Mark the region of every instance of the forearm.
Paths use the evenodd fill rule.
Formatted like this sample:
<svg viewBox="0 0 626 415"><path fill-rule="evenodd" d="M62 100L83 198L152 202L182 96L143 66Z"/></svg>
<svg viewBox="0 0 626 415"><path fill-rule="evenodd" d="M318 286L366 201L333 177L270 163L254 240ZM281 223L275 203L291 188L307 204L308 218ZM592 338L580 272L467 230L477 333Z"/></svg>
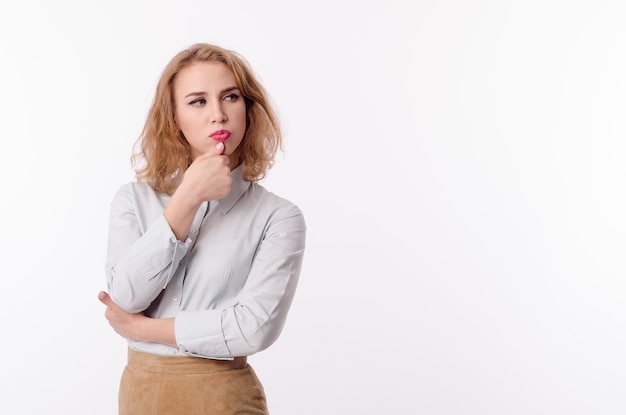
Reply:
<svg viewBox="0 0 626 415"><path fill-rule="evenodd" d="M163 213L176 237L180 241L184 241L188 234L194 219L195 215L203 200L188 189L184 182L176 189Z"/></svg>
<svg viewBox="0 0 626 415"><path fill-rule="evenodd" d="M178 268L180 260L185 256L191 243L190 241L181 242L177 240L170 228L166 218L161 215L139 239L132 241L137 235L122 228L118 225L111 229L109 243L109 252L107 260L107 280L110 294L119 306L130 312L144 311L159 294L171 279Z"/></svg>
<svg viewBox="0 0 626 415"><path fill-rule="evenodd" d="M254 354L270 346L278 337L283 327L294 296L302 264L305 245L306 227L302 214L296 208L280 214L281 218L273 221L257 252L252 266L245 279L245 286L233 301L231 306L220 309L199 310L195 311L181 310L176 315L176 338L179 348L188 354L210 357L228 357Z"/></svg>
<svg viewBox="0 0 626 415"><path fill-rule="evenodd" d="M174 318L147 318L142 321L141 334L139 340L144 342L165 344L173 347L177 347L174 328Z"/></svg>
<svg viewBox="0 0 626 415"><path fill-rule="evenodd" d="M125 311L115 303L107 292L102 291L98 295L98 299L107 306L105 312L105 316L115 331L123 337L129 340L134 341L152 343L160 343L170 346L177 347L176 342L174 328L174 318L151 318L146 316L142 313L130 313Z"/></svg>
<svg viewBox="0 0 626 415"><path fill-rule="evenodd" d="M172 196L172 197L164 212L164 215L170 226L172 231L178 240L183 241L189 233L192 224L196 213L202 201L192 197L186 189L181 185Z"/></svg>
<svg viewBox="0 0 626 415"><path fill-rule="evenodd" d="M118 305L129 312L139 312L145 310L159 294L176 272L181 259L185 256L192 242L186 239L183 243L177 239L163 213L169 200L139 184L128 184L120 188L112 201L110 215L105 269L109 293Z"/></svg>

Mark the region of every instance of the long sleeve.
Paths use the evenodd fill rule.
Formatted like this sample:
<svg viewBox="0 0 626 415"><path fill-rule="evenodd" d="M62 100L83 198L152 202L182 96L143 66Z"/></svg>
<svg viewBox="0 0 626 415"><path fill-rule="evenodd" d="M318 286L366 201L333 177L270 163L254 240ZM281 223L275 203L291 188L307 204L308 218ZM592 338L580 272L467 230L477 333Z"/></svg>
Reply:
<svg viewBox="0 0 626 415"><path fill-rule="evenodd" d="M160 293L175 273L182 258L186 255L192 242L189 238L184 242L178 241L162 213L166 202L157 194L144 191L144 199L148 198L147 202L136 196L135 192L141 191L141 187L128 184L120 188L113 199L110 212L107 257L105 264L108 287L111 297L120 307L129 312L143 312Z"/></svg>
<svg viewBox="0 0 626 415"><path fill-rule="evenodd" d="M129 340L129 346L135 350L162 355L191 355L209 358L224 359L253 354L270 346L282 331L299 279L305 246L306 226L302 211L294 204L268 191L257 183L246 182L242 177L242 169L238 168L230 172L233 179L230 193L221 199L204 202L196 213L187 237L183 242L177 240L163 214L171 198L155 191L148 185L134 182L122 186L112 201L107 256L105 264L108 287L112 300L128 312L142 312L150 318L173 318L177 346Z"/></svg>
<svg viewBox="0 0 626 415"><path fill-rule="evenodd" d="M269 219L259 245L253 257L251 267L243 288L227 307L214 309L177 312L175 324L176 337L180 349L187 354L208 357L220 357L224 358L254 354L269 347L278 337L284 325L286 317L294 296L302 265L306 235L306 226L302 212L295 206L290 204L275 211Z"/></svg>

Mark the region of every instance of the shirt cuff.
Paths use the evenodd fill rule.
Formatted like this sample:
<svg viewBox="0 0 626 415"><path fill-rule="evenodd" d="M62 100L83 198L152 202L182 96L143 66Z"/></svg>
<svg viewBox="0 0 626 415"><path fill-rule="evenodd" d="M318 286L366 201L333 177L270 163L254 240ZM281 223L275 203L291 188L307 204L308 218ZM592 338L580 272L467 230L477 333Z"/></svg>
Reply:
<svg viewBox="0 0 626 415"><path fill-rule="evenodd" d="M187 355L201 357L217 359L232 359L232 355L225 342L221 324L222 314L222 310L203 310L199 311L179 311L176 316L175 321L175 333L176 339L179 349Z"/></svg>
<svg viewBox="0 0 626 415"><path fill-rule="evenodd" d="M177 239L165 217L161 215L143 237L141 246L136 247L137 264L141 264L138 268L139 272L150 280L159 274L169 264L165 272L165 276L164 287L170 281L179 265L180 261L187 253L192 241L188 236L184 242ZM160 241L164 241L165 244L159 249ZM164 252L170 251L170 255L163 255ZM142 260L142 254L147 257Z"/></svg>

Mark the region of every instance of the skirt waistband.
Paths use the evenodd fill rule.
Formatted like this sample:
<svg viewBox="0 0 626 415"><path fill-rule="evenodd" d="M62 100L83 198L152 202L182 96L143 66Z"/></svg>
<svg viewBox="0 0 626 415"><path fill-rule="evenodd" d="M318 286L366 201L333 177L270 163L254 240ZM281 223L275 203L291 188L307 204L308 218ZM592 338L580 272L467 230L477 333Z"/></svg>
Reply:
<svg viewBox="0 0 626 415"><path fill-rule="evenodd" d="M148 372L179 374L207 374L229 370L242 369L247 366L247 357L235 357L234 360L220 360L189 356L166 356L158 355L136 351L128 348L128 361L127 366L133 369Z"/></svg>

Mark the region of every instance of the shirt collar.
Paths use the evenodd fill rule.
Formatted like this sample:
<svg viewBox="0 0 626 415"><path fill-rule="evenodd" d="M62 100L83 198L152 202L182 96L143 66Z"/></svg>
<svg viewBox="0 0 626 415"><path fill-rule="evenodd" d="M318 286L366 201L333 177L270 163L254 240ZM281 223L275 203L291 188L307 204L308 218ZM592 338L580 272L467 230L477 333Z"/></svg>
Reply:
<svg viewBox="0 0 626 415"><path fill-rule="evenodd" d="M221 199L217 200L219 206L223 214L227 214L248 189L251 183L243 179L243 174L244 168L243 164L241 164L231 171L230 175L232 179L231 189L228 195Z"/></svg>

